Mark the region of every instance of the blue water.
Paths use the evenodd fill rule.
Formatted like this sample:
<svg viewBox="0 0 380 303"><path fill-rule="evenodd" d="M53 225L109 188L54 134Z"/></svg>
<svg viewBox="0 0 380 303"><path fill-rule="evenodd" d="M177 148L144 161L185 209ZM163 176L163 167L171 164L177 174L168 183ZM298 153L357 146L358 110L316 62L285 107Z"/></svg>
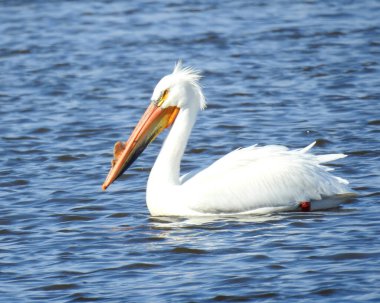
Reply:
<svg viewBox="0 0 380 303"><path fill-rule="evenodd" d="M0 1L0 302L380 302L380 204L380 1L176 1ZM204 72L202 83L208 103L208 109L201 113L189 143L183 162L183 170L188 171L210 163L235 148L255 144L281 144L297 149L317 140L316 153L344 152L349 156L334 163L335 173L349 180L358 197L333 210L317 212L209 219L161 218L150 217L145 204L145 190L148 174L165 135L159 137L125 175L105 192L101 192L101 185L108 171L114 142L126 138L148 104L152 90L159 79L171 71L178 58Z"/></svg>

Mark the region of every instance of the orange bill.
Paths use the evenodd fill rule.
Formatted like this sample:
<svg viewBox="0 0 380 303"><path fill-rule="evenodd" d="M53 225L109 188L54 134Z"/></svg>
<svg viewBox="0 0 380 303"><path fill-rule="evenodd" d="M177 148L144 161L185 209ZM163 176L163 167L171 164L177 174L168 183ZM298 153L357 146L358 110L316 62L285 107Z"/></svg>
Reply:
<svg viewBox="0 0 380 303"><path fill-rule="evenodd" d="M125 172L145 149L149 143L153 141L164 129L172 125L179 112L179 107L174 107L162 108L153 103L151 103L140 120L126 143L116 142L114 149L114 159L112 162L112 166L105 181L102 186L102 190L106 190L108 186Z"/></svg>

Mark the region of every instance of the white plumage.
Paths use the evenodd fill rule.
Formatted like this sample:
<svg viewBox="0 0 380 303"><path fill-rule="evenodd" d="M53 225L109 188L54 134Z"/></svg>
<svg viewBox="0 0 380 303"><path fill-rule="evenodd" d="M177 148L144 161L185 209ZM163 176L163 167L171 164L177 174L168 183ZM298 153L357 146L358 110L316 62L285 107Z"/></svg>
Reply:
<svg viewBox="0 0 380 303"><path fill-rule="evenodd" d="M261 147L253 146L236 150L226 155L198 173L190 173L180 178L180 163L192 128L199 110L205 107L205 99L198 82L200 78L199 73L189 68L183 68L179 62L171 74L164 77L157 85L152 96L152 104L127 142L122 157L115 154L115 161L121 163L113 167L103 187L105 188L125 170L125 165L129 166L150 141L154 139L162 129L173 124L150 174L147 187L147 206L152 216L187 216L258 213L297 209L302 201L318 201L325 198L349 193L348 181L330 174L331 168L322 164L346 157L342 154L314 155L309 152L315 142L301 150L290 150L283 146L274 145ZM150 139L141 147L137 143L142 133ZM164 125L157 123L158 118L166 121ZM153 121L153 114L161 116ZM180 111L173 114L174 109ZM162 118L165 112L169 114ZM138 149L137 156L133 154Z"/></svg>

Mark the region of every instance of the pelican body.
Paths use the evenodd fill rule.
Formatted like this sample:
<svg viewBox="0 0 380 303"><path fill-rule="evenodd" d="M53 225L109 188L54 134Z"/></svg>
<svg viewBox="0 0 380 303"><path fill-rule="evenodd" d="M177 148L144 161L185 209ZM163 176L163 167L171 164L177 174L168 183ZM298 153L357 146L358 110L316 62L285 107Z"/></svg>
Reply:
<svg viewBox="0 0 380 303"><path fill-rule="evenodd" d="M126 143L116 142L114 149L114 156L111 169L102 187L103 191L124 172L153 140L166 128L171 128L151 171L148 181L146 196L147 206L152 216L190 216L213 215L230 215L273 212L277 211L298 210L302 202L312 203L312 209L318 209L318 202L327 197L335 197L350 193L347 181L330 173L332 169L322 164L345 157L344 154L315 155L309 152L316 142L302 149L290 150L283 146L273 145L260 147L255 145L233 151L218 160L208 167L196 173L190 173L180 177L180 164L189 137L199 111L206 106L205 98L199 83L201 77L199 72L189 67L184 67L178 62L172 73L160 79L153 92L151 102Z"/></svg>

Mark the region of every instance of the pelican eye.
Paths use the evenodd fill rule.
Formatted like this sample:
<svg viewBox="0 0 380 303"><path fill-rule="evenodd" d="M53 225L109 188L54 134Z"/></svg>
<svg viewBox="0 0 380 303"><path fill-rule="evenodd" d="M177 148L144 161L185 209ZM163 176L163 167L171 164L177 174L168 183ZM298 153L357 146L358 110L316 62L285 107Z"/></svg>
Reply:
<svg viewBox="0 0 380 303"><path fill-rule="evenodd" d="M161 106L165 101L167 98L169 93L169 89L165 89L161 95L158 101L157 106Z"/></svg>

